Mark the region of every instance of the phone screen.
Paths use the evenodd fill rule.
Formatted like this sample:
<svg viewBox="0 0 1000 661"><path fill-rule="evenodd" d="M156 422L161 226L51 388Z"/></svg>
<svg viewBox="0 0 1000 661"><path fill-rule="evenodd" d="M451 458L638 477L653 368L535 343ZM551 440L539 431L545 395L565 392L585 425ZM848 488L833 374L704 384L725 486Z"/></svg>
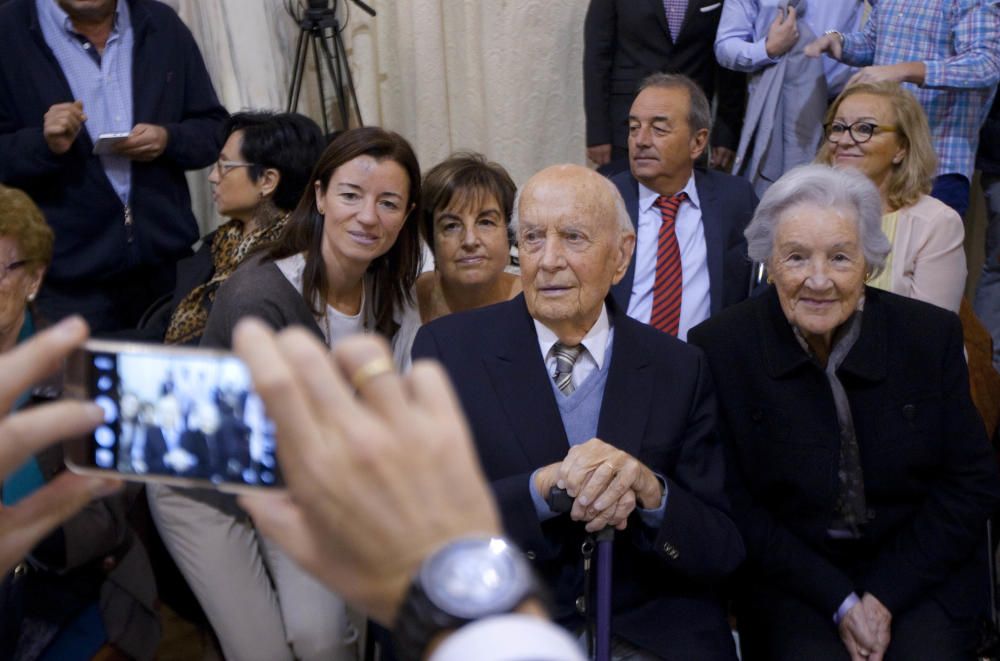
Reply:
<svg viewBox="0 0 1000 661"><path fill-rule="evenodd" d="M156 476L255 486L273 487L282 485L275 453L274 424L266 416L262 402L253 390L247 368L235 357L217 352L171 351L150 344L148 349L134 348L127 351L90 350L85 353L84 393L104 409L104 423L89 436L86 463L95 468L154 480Z"/></svg>

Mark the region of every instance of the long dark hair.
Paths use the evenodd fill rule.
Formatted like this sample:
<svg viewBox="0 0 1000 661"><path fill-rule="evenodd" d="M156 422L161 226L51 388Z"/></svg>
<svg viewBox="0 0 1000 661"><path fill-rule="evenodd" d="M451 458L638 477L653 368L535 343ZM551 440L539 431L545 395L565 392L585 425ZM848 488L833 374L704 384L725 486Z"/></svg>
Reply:
<svg viewBox="0 0 1000 661"><path fill-rule="evenodd" d="M377 127L350 129L336 136L319 158L310 180L320 184L321 191L325 192L335 171L341 166L361 156L369 156L378 161L389 160L396 162L406 171L409 179L409 198L405 206L410 211L392 247L383 255L373 260L367 270L373 281L370 304L375 321L375 330L392 339L399 327L393 318L396 309L413 304L412 289L419 271L421 251L419 235L419 220L421 209L421 181L419 163L409 143L399 134ZM322 317L329 290L321 249L324 219L317 209L315 191L308 186L291 215L281 236L266 254L270 259L280 259L305 252L305 266L303 274L303 297L315 316Z"/></svg>

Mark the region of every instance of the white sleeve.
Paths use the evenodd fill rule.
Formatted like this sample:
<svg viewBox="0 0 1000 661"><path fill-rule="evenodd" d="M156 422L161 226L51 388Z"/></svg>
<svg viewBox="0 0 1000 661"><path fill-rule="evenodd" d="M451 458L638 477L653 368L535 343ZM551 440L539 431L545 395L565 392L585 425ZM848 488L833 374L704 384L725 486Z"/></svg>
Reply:
<svg viewBox="0 0 1000 661"><path fill-rule="evenodd" d="M552 622L528 615L510 614L482 619L460 628L443 642L430 657L430 661L467 661L471 659L482 661L585 661L584 653L576 641L564 630Z"/></svg>

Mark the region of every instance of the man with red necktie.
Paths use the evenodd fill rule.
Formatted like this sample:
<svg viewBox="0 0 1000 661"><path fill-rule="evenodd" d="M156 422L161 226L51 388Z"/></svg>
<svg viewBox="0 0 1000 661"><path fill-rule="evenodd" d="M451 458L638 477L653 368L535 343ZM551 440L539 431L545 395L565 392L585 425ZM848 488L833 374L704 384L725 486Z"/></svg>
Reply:
<svg viewBox="0 0 1000 661"><path fill-rule="evenodd" d="M706 147L711 126L709 100L691 79L675 74L654 74L644 80L629 112L629 170L612 178L623 198L637 234L635 255L623 280L611 289L616 301L632 317L684 340L689 329L724 308L746 298L750 288L751 264L746 254L746 243L742 233L756 209L757 198L747 180L694 166Z"/></svg>

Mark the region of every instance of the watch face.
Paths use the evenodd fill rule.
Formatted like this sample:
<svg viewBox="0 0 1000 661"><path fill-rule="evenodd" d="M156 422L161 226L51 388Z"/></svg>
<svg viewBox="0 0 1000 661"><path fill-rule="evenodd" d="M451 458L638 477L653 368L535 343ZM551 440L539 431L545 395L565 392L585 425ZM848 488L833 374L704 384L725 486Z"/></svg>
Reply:
<svg viewBox="0 0 1000 661"><path fill-rule="evenodd" d="M475 619L486 615L510 611L522 600L530 586L530 569L517 550L500 538L462 540L451 544L436 554L423 565L420 575L421 584L427 597L440 609L454 616L465 619Z"/></svg>

